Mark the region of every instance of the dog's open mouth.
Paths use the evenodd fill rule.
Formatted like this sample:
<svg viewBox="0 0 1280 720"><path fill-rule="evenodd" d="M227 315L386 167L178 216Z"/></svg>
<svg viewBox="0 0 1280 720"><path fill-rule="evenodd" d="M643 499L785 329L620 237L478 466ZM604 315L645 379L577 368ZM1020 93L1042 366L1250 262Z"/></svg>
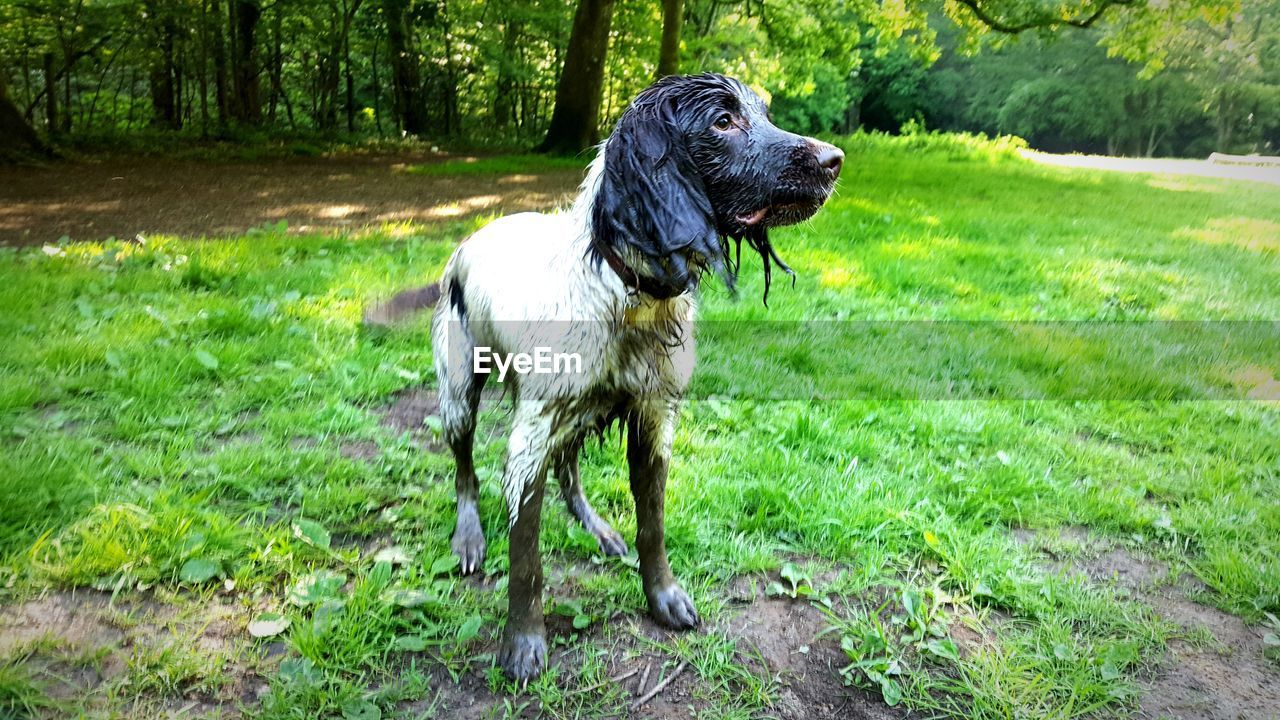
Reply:
<svg viewBox="0 0 1280 720"><path fill-rule="evenodd" d="M775 226L793 224L804 220L810 217L819 210L823 202L812 200L796 201L770 204L753 211L735 215L734 219L745 228L760 226Z"/></svg>
<svg viewBox="0 0 1280 720"><path fill-rule="evenodd" d="M750 227L758 224L769 214L770 206L765 206L753 212L735 215L735 219L744 226Z"/></svg>

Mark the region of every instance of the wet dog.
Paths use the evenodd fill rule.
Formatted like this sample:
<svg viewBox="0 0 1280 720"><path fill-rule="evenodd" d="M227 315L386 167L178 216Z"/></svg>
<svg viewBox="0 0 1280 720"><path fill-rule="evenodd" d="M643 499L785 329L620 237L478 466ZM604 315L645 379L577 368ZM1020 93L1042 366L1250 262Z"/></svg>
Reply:
<svg viewBox="0 0 1280 720"><path fill-rule="evenodd" d="M493 221L458 247L437 286L406 292L371 313L374 320L433 303L432 335L443 435L455 458L457 518L452 544L464 575L481 569L486 547L477 507L478 483L473 464L472 445L481 390L489 374L480 354L532 357L548 349L579 358L574 372L518 373L506 379L515 406L502 485L507 504L510 540L509 612L498 660L506 675L522 681L539 675L546 663L539 530L546 475L554 472L569 510L608 555L625 555L628 545L594 510L581 490L577 455L585 438L616 422L625 429L631 491L635 501L640 574L651 617L668 628L687 629L699 625L697 609L671 573L664 542L664 496L679 405L691 375L697 285L705 274L716 274L733 288L744 242L762 258L767 287L773 265L790 274L769 242L767 229L808 219L827 201L841 169L844 154L833 146L781 130L770 121L765 103L742 83L721 75L664 77L635 98L599 151L571 211L560 214L523 213Z"/></svg>

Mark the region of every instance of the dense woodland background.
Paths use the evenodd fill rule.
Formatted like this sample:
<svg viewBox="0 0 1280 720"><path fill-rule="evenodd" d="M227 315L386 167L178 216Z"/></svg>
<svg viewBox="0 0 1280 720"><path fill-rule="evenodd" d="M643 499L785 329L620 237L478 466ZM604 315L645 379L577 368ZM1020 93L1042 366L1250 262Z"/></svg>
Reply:
<svg viewBox="0 0 1280 720"><path fill-rule="evenodd" d="M1273 153L1280 143L1280 0L879 0L118 0L0 0L0 151L50 147L161 147L201 139L252 141L270 138L418 136L431 141L576 152L597 138L636 92L662 73L716 71L736 75L767 93L780 123L810 133L879 129L956 129L1021 135L1037 148L1135 155L1203 156L1211 151Z"/></svg>

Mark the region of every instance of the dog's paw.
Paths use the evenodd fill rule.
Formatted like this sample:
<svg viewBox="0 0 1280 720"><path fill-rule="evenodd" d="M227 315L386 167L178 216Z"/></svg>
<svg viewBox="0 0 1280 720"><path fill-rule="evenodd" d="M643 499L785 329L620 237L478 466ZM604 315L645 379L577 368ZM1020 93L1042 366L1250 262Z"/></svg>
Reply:
<svg viewBox="0 0 1280 720"><path fill-rule="evenodd" d="M477 515L473 512L459 514L457 524L451 545L452 550L459 560L459 569L462 575L469 575L479 570L485 558L486 546L481 526Z"/></svg>
<svg viewBox="0 0 1280 720"><path fill-rule="evenodd" d="M667 587L659 589L650 594L649 600L650 612L655 620L666 627L677 630L683 630L695 628L700 624L700 619L692 601L679 585L673 584Z"/></svg>
<svg viewBox="0 0 1280 720"><path fill-rule="evenodd" d="M518 634L504 637L498 658L499 665L508 678L524 684L540 675L545 668L547 651L544 635L539 634Z"/></svg>
<svg viewBox="0 0 1280 720"><path fill-rule="evenodd" d="M570 512L577 518L583 527L596 538L599 547L605 556L623 556L627 554L628 548L621 535L599 516L586 500L585 496L580 495L569 502Z"/></svg>
<svg viewBox="0 0 1280 720"><path fill-rule="evenodd" d="M610 557L618 557L625 556L628 551L628 546L619 533L607 525L601 524L603 527L593 532L604 555Z"/></svg>

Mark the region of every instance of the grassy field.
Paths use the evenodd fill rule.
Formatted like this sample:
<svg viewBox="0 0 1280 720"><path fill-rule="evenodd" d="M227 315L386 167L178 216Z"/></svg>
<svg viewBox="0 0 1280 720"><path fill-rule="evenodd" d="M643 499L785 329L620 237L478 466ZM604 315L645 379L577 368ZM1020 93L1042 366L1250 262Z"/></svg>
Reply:
<svg viewBox="0 0 1280 720"><path fill-rule="evenodd" d="M703 315L711 332L676 441L666 520L672 564L709 622L698 634L668 635L647 623L634 560L606 561L550 498L544 528L554 668L521 693L490 667L505 609L505 516L498 484L507 410L491 403L476 441L489 553L483 580L458 579L447 543L452 527L452 460L432 442L431 417L420 428L390 421L434 382L424 322L375 333L358 326L366 301L433 278L473 222L417 234L291 237L270 228L219 240L171 238L0 251L0 586L7 611L47 621L51 632L8 633L0 663L0 714L153 716L172 711L270 717L624 715L633 696L616 677L629 667L663 677L685 662L678 699L658 698L670 716L799 716L819 691L863 708L852 716L893 717L902 708L972 718L1129 716L1171 663L1170 644L1213 647L1213 633L1185 629L1160 611L1169 587L1191 587L1194 600L1280 634L1280 414L1275 403L1243 399L1274 386L1280 365L1183 366L1172 384L1128 355L1101 395L960 390L934 385L897 395L948 363L948 348L897 358L850 329L825 342L847 378L879 378L818 402L793 389L779 398L735 390L734 379L767 380L731 331L761 321L860 323L954 319L1004 329L1029 321L1268 320L1280 317L1280 194L1273 187L1213 180L1111 174L1033 166L999 145L949 137L857 138L841 142L849 154L838 194L810 224L775 233L775 245L800 276L794 289L777 281L764 309L759 271L748 263L739 300L708 283ZM582 468L588 496L626 538L636 531L618 439L587 449ZM754 614L790 617L774 630L811 629L782 653L785 666L803 655L808 695L743 626ZM1140 591L1080 569L1105 552L1168 568L1158 588ZM1070 362L1070 352L1050 362L1014 352L984 382L1016 374L1052 375ZM537 158L454 167L458 173L537 172ZM985 366L971 343L966 376ZM819 363L807 375L827 378L834 370Z"/></svg>

